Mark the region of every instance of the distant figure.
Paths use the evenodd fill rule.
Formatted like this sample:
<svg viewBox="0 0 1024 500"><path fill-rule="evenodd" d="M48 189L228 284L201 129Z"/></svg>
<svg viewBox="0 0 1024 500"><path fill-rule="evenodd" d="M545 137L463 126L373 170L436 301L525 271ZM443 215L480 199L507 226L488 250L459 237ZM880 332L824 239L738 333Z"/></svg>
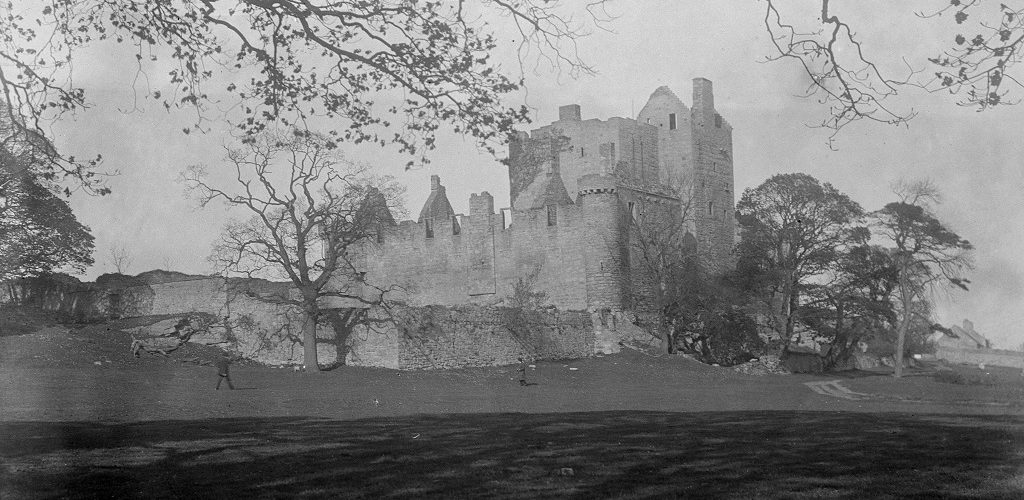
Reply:
<svg viewBox="0 0 1024 500"><path fill-rule="evenodd" d="M528 366L526 361L522 357L518 357L519 367L517 371L519 375L519 382L522 387L528 385L526 379L526 371Z"/></svg>
<svg viewBox="0 0 1024 500"><path fill-rule="evenodd" d="M215 390L219 390L222 381L226 380L229 389L234 390L232 382L229 375L229 370L230 362L229 353L225 351L222 355L222 357L217 360L216 364L218 371L219 379Z"/></svg>

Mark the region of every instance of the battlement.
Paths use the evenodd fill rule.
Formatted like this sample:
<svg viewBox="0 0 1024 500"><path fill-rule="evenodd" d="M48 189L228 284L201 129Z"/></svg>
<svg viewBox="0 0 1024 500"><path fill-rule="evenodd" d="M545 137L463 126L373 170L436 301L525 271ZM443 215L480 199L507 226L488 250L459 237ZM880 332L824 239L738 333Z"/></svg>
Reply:
<svg viewBox="0 0 1024 500"><path fill-rule="evenodd" d="M615 193L617 188L618 182L614 176L605 174L589 174L582 177L578 180L578 192L580 195L593 194L608 194Z"/></svg>

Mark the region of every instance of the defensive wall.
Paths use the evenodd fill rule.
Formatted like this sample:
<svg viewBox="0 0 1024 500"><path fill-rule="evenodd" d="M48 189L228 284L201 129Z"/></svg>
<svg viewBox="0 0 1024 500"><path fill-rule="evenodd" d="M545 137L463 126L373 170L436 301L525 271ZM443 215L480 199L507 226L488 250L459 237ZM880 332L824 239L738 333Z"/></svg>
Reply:
<svg viewBox="0 0 1024 500"><path fill-rule="evenodd" d="M367 312L368 320L348 329L340 324L338 310L327 310L317 329L319 361L321 365L343 364L401 369L421 369L512 364L520 355L529 359L559 359L592 356L595 342L590 316L585 313L468 306L454 307L417 307L394 305L386 310L376 309ZM117 318L156 317L206 313L220 319L201 340L205 343L219 345L243 356L269 365L299 365L303 364L302 331L304 318L294 307L271 302L294 293L288 283L208 277L192 277L186 280L104 287L91 283L62 282L43 279L28 279L8 284L4 301L36 306L85 321L103 321Z"/></svg>
<svg viewBox="0 0 1024 500"><path fill-rule="evenodd" d="M404 221L385 234L382 239L366 243L364 264L368 283L396 284L399 299L413 305L506 304L518 281L523 280L535 291L546 294L548 303L562 310L621 309L622 283L621 238L622 214L613 183L594 175L576 204L563 204L537 209L494 212L493 196L486 192L472 195L469 216L453 216L451 221Z"/></svg>

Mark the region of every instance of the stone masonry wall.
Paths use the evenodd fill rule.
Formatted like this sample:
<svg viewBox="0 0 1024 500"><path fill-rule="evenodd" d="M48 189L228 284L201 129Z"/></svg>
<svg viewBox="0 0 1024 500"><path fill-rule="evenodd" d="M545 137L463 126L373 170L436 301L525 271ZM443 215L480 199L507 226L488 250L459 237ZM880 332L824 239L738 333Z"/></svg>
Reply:
<svg viewBox="0 0 1024 500"><path fill-rule="evenodd" d="M520 278L531 282L535 290L547 293L548 303L564 310L581 310L586 308L582 235L584 231L580 208L574 205L558 205L555 209L555 225L549 225L547 209L512 212L510 225L506 227L501 214L479 213L462 217L459 234L435 229L432 239L427 237L425 225L406 221L386 235L382 244L370 243L365 247L365 269L367 282L387 286L396 285L395 298L413 305L456 305L465 304L498 305L511 295L513 286Z"/></svg>
<svg viewBox="0 0 1024 500"><path fill-rule="evenodd" d="M711 82L702 78L694 79L692 119L693 155L695 177L694 198L698 243L703 253L709 257L710 262L718 264L730 262L735 239L735 225L732 126L715 111Z"/></svg>
<svg viewBox="0 0 1024 500"><path fill-rule="evenodd" d="M1024 352L993 349L977 349L936 346L936 357L954 363L983 364L990 365L1024 369Z"/></svg>
<svg viewBox="0 0 1024 500"><path fill-rule="evenodd" d="M592 356L594 348L594 334L588 313L575 312L539 311L470 306L452 307L430 306L419 308L406 308L395 312L399 348L398 369L433 369L514 364L520 355L526 359L572 359Z"/></svg>

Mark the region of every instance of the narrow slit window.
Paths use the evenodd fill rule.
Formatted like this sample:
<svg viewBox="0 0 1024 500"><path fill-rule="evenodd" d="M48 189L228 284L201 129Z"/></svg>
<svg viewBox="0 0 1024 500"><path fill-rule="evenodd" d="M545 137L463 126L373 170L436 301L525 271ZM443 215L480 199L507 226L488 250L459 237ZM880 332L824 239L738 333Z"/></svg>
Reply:
<svg viewBox="0 0 1024 500"><path fill-rule="evenodd" d="M674 113L670 113L669 116L669 129L674 131L677 127L676 118L676 114Z"/></svg>
<svg viewBox="0 0 1024 500"><path fill-rule="evenodd" d="M431 221L431 219L424 219L425 227L425 234L426 238L432 238L434 237L434 233Z"/></svg>
<svg viewBox="0 0 1024 500"><path fill-rule="evenodd" d="M714 215L713 206L713 201L709 201L708 204L708 215L712 216Z"/></svg>
<svg viewBox="0 0 1024 500"><path fill-rule="evenodd" d="M557 225L557 205L547 205L547 226L553 226Z"/></svg>

